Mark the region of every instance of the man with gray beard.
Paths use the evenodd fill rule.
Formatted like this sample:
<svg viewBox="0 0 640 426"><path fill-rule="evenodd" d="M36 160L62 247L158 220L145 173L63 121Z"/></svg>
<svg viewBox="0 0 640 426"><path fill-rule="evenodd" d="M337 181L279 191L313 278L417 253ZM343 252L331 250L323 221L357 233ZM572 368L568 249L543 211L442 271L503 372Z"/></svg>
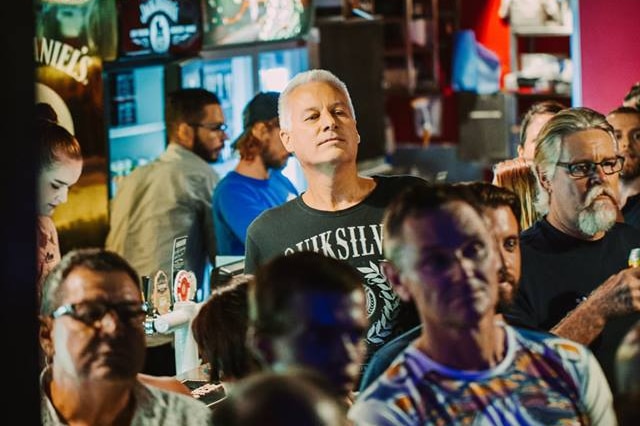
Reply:
<svg viewBox="0 0 640 426"><path fill-rule="evenodd" d="M619 146L620 153L625 159L623 168L620 173L620 204L625 223L627 223L637 228L640 228L640 110L629 107L623 106L615 109L607 114L607 121L611 124L614 129Z"/></svg>
<svg viewBox="0 0 640 426"><path fill-rule="evenodd" d="M640 268L627 268L627 261L630 250L640 246L640 231L627 224L616 222L619 210L619 174L623 167L624 158L618 155L618 146L613 130L602 114L587 108L569 108L554 115L543 127L538 137L534 160L540 191L537 207L545 216L521 234L522 272L520 287L511 310L505 316L509 324L548 330L560 336L588 345L599 361L611 385L615 389L613 369L615 351L626 332L640 317Z"/></svg>

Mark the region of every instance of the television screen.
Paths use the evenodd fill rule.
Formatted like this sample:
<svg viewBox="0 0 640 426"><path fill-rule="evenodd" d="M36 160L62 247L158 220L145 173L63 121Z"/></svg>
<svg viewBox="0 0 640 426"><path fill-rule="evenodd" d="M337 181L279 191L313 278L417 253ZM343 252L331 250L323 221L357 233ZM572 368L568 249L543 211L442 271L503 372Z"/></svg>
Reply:
<svg viewBox="0 0 640 426"><path fill-rule="evenodd" d="M313 7L312 0L206 0L203 21L204 47L215 47L229 45L236 45L260 42L279 41L297 39L305 36L311 24Z"/></svg>

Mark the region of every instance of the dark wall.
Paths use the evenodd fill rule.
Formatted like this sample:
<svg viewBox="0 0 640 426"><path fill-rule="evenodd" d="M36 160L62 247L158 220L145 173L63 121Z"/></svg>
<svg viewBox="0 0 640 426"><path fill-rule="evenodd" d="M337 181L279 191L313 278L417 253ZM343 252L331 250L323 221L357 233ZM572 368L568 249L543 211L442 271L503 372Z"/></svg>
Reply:
<svg viewBox="0 0 640 426"><path fill-rule="evenodd" d="M2 49L4 82L1 93L4 111L0 116L4 147L0 172L0 197L2 204L0 211L0 239L2 243L0 250L0 280L2 291L2 306L0 317L2 328L2 380L11 396L2 398L2 411L17 419L16 423L28 425L40 425L38 387L38 359L35 272L36 245L35 240L35 200L36 148L33 135L34 76L33 71L33 3L29 1L12 2L11 12L6 11L0 19L0 45ZM23 408L18 410L16 404Z"/></svg>
<svg viewBox="0 0 640 426"><path fill-rule="evenodd" d="M368 20L358 18L344 19L340 17L318 19L315 24L319 30L320 43L317 47L317 58L312 59L312 66L326 69L332 72L346 84L353 102L357 120L357 125L361 138L358 155L359 162L385 155L384 108L385 97L383 89L383 27L380 19Z"/></svg>

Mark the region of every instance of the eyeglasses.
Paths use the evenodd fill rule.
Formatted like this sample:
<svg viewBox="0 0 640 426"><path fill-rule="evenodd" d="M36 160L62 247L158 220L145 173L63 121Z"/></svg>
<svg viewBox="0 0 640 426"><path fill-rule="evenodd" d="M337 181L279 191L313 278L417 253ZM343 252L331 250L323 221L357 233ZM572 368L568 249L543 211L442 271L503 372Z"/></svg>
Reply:
<svg viewBox="0 0 640 426"><path fill-rule="evenodd" d="M88 301L62 305L53 311L51 317L55 319L67 315L89 326L92 326L103 318L107 312L114 312L122 322L128 322L139 321L141 325L148 310L148 305L134 302L129 302L111 303L103 301Z"/></svg>
<svg viewBox="0 0 640 426"><path fill-rule="evenodd" d="M189 125L197 128L198 127L204 128L210 131L211 132L224 132L227 130L228 126L224 123L211 123L213 124L205 123L189 123Z"/></svg>
<svg viewBox="0 0 640 426"><path fill-rule="evenodd" d="M606 159L598 163L589 161L575 162L576 163L556 162L557 165L568 170L569 174L574 177L579 178L588 177L596 172L596 167L600 166L605 175L611 175L619 172L622 170L624 163L624 157L618 156L615 158Z"/></svg>

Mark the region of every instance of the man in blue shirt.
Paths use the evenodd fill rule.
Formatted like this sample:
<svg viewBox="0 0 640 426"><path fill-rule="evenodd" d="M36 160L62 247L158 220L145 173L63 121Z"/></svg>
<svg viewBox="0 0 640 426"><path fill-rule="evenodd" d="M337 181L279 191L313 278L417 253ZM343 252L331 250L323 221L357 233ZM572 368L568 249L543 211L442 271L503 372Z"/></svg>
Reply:
<svg viewBox="0 0 640 426"><path fill-rule="evenodd" d="M298 195L297 189L290 180L281 173L281 169L285 166L290 155L281 142L279 134L280 130L278 118L278 92L263 92L258 94L248 103L243 112L244 133L233 143L234 149L238 150L240 157L239 164L220 181L213 195L213 211L218 255L244 255L246 232L249 225L262 211L277 206Z"/></svg>

